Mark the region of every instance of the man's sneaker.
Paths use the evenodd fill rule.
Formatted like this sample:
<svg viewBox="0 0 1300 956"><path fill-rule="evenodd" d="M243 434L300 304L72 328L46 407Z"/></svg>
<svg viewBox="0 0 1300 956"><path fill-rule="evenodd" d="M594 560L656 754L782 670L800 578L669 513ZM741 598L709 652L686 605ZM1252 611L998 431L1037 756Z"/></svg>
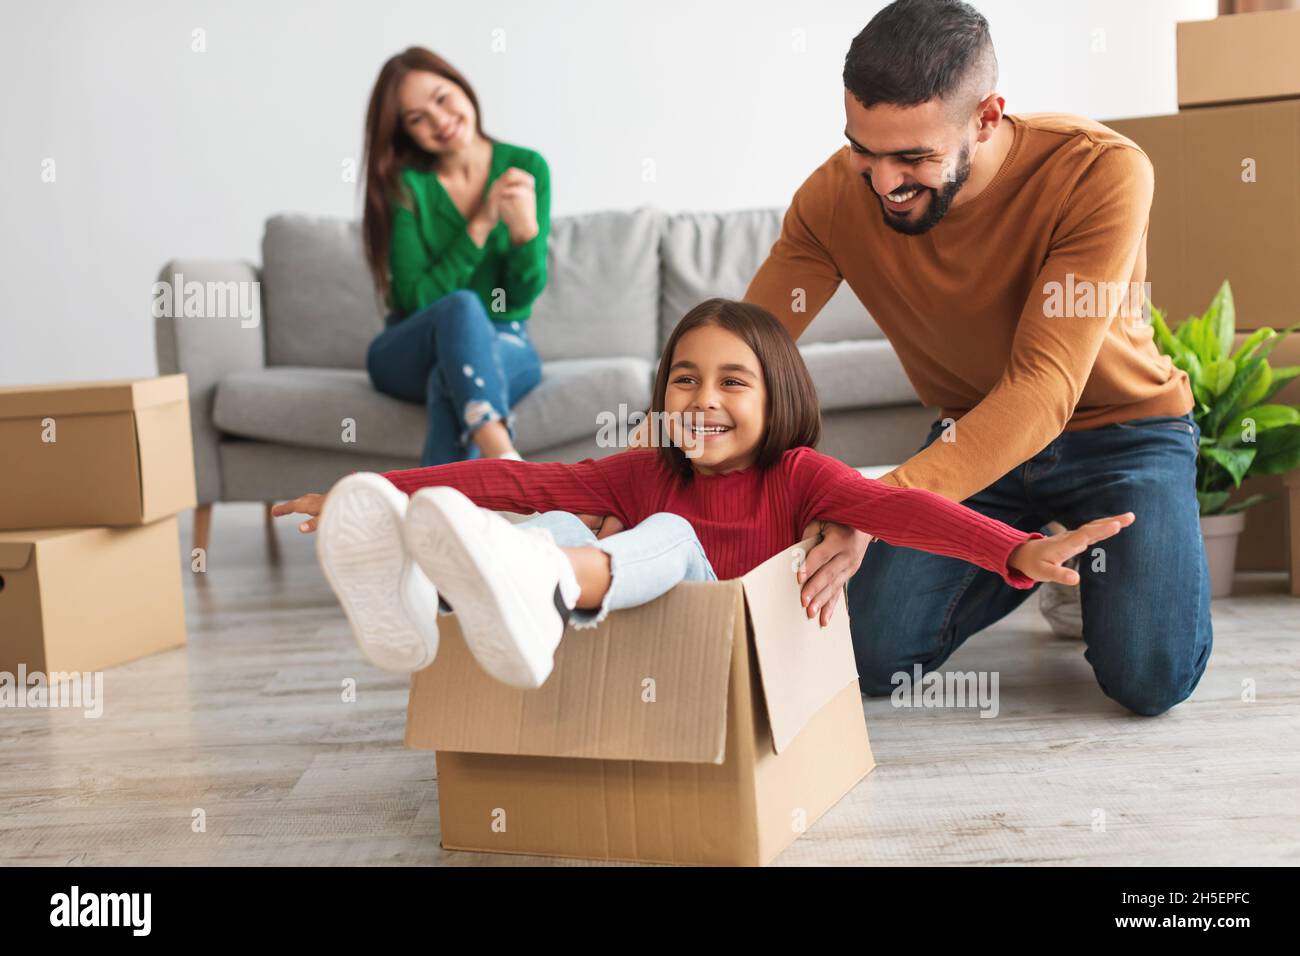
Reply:
<svg viewBox="0 0 1300 956"><path fill-rule="evenodd" d="M1050 582L1043 582L1039 588L1039 611L1057 636L1073 638L1083 638L1080 589L1078 585L1071 586ZM1045 526L1051 534L1058 534L1068 530L1058 522L1052 521ZM1080 556L1075 556L1062 564L1077 571L1080 564Z"/></svg>
<svg viewBox="0 0 1300 956"><path fill-rule="evenodd" d="M354 636L368 660L382 669L409 673L426 667L436 656L438 641L437 614L439 598L436 589L407 554L402 533L408 497L382 476L371 473L355 473L338 481L325 498L318 530L317 551L319 562L351 625Z"/></svg>
<svg viewBox="0 0 1300 956"><path fill-rule="evenodd" d="M405 538L408 552L455 610L467 647L485 671L503 682L521 688L541 687L551 672L554 652L562 637L569 613L578 599L578 584L568 559L549 534L518 528L496 513L476 507L466 496L451 487L439 486L420 489L410 500L405 523Z"/></svg>

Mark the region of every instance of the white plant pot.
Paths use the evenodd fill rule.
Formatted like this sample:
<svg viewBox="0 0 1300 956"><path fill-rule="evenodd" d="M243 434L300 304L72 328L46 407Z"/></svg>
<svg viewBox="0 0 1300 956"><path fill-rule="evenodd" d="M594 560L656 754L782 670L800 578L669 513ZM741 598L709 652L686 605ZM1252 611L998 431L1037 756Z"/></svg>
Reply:
<svg viewBox="0 0 1300 956"><path fill-rule="evenodd" d="M1200 520L1210 577L1212 597L1225 597L1231 594L1238 541L1245 524L1245 512L1224 515L1202 516Z"/></svg>

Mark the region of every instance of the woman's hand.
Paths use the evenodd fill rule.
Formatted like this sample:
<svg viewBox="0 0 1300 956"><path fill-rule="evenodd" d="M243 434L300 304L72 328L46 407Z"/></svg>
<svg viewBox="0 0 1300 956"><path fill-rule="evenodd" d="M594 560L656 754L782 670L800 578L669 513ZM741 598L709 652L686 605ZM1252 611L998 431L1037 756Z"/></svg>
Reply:
<svg viewBox="0 0 1300 956"><path fill-rule="evenodd" d="M482 246L488 235L503 218L503 204L506 198L522 187L524 180L520 177L526 177L528 184L532 181L531 175L515 167L510 167L505 171L491 184L478 209L469 220L468 232L477 245Z"/></svg>
<svg viewBox="0 0 1300 956"><path fill-rule="evenodd" d="M309 493L289 501L274 505L271 510L271 514L276 517L291 514L304 514L310 516L309 520L302 522L297 529L302 533L310 533L316 531L325 496L321 494Z"/></svg>
<svg viewBox="0 0 1300 956"><path fill-rule="evenodd" d="M530 173L512 166L494 183L494 187L501 186L498 201L498 212L501 220L506 224L512 244L519 245L537 236L539 232L536 209L535 179Z"/></svg>
<svg viewBox="0 0 1300 956"><path fill-rule="evenodd" d="M1128 512L1120 515L1096 519L1085 524L1074 530L1023 543L1013 550L1008 560L1009 567L1022 573L1036 581L1049 581L1071 586L1079 584L1080 577L1075 570L1060 566L1067 560L1082 552L1093 543L1111 537L1135 520L1134 513Z"/></svg>
<svg viewBox="0 0 1300 956"><path fill-rule="evenodd" d="M802 586L801 599L809 618L820 616L820 624L824 627L828 625L845 584L859 569L872 537L851 527L831 522L814 521L804 529L803 538L822 533L822 541L809 551L796 577Z"/></svg>

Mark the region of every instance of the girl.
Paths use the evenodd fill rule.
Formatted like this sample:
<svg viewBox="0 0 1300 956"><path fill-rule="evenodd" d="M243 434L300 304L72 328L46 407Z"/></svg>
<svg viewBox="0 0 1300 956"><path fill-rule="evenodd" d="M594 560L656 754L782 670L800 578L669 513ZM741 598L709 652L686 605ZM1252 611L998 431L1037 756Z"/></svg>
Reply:
<svg viewBox="0 0 1300 956"><path fill-rule="evenodd" d="M928 491L876 483L839 461L814 451L822 427L815 389L798 349L774 316L757 306L711 298L683 317L664 347L652 397L652 418L667 419L670 442L573 464L484 461L348 476L323 499L314 493L277 506L274 513L321 515L317 554L365 652L377 664L415 670L433 658L437 639L432 600L418 592L432 582L455 608L468 646L486 671L515 686L538 687L547 677L567 619L591 627L610 610L650 601L681 581L739 577L793 542L812 519L840 522L895 544L963 559L1000 574L1012 587L1029 588L1038 580L1077 585L1080 576L1061 563L1133 522L1133 513L1102 519L1050 538L1013 528ZM629 530L598 540L568 511L615 515ZM488 509L549 512L519 527ZM299 529L315 530L315 516Z"/></svg>
<svg viewBox="0 0 1300 956"><path fill-rule="evenodd" d="M525 329L531 305L545 286L549 216L549 176L546 163L537 152L493 140L483 132L477 97L466 79L440 56L415 46L385 62L371 94L366 123L363 235L366 258L378 293L394 308L368 349L366 365L375 389L398 398L426 404L428 420L421 462L427 466L482 456L515 458L513 405L540 382L540 361Z"/></svg>

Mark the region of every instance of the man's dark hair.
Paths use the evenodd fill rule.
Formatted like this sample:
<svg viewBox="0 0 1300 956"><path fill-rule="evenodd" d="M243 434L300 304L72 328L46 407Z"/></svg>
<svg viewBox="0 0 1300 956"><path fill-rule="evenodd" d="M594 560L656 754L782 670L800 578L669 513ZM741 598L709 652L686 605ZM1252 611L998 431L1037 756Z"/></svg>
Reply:
<svg viewBox="0 0 1300 956"><path fill-rule="evenodd" d="M973 6L961 0L897 0L881 10L853 40L846 57L843 77L845 88L865 107L886 104L904 107L919 105L935 98L945 101L954 117L964 119L996 83L997 65L987 21Z"/></svg>

